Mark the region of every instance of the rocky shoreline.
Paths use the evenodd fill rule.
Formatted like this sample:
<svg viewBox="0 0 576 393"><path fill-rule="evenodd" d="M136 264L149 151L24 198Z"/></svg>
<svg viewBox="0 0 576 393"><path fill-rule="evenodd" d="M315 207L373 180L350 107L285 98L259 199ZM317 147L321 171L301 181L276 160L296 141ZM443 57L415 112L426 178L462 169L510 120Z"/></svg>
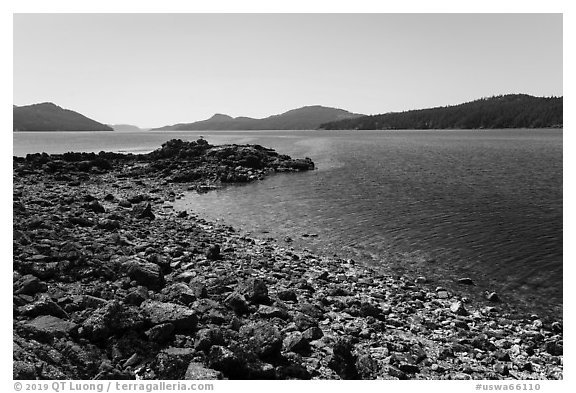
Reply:
<svg viewBox="0 0 576 393"><path fill-rule="evenodd" d="M277 243L274 239L256 239L240 235L231 227L210 223L189 212L175 211L172 204L186 189L202 192L230 183L254 181L277 172L293 172L314 169L311 159L293 159L260 146L210 146L206 141L184 142L174 139L148 155L73 153L58 155L35 154L13 160L13 210L13 375L15 379L514 379L563 379L563 323L533 316L514 318L496 307L473 303L456 293L435 286L423 277L391 276L354 261L318 255Z"/></svg>

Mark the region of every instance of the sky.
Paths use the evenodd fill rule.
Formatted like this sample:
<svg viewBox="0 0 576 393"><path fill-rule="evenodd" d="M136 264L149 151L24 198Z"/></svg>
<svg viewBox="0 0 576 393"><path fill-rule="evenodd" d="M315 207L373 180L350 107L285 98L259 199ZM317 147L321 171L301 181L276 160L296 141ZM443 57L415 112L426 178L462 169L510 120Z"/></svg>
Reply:
<svg viewBox="0 0 576 393"><path fill-rule="evenodd" d="M358 113L371 114L456 104L498 94L523 93L539 96L563 96L562 14L15 14L13 21L13 104L24 105L49 101L107 124L134 124L145 128L205 119L216 113L260 118L307 105L333 106Z"/></svg>

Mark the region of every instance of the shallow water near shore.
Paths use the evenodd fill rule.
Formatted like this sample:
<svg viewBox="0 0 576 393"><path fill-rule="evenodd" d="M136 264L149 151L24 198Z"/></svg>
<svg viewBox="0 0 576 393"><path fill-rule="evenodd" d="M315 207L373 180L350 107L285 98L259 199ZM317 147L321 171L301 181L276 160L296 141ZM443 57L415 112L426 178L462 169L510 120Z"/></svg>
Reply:
<svg viewBox="0 0 576 393"><path fill-rule="evenodd" d="M260 144L295 157L307 156L315 160L318 170L307 173L274 176L252 184L233 186L205 194L189 193L175 204L177 209L186 209L213 220L219 220L257 236L294 239L285 246L301 246L326 253L336 253L363 260L401 274L424 275L433 283L450 287L458 277L471 277L478 285L473 291L496 290L504 300L528 306L538 312L560 314L562 307L562 130L484 130L478 131L277 131L110 133L14 133L14 155L23 155L29 152L99 151L104 150L135 152L151 151L170 138L195 139L202 134L211 144L230 143Z"/></svg>

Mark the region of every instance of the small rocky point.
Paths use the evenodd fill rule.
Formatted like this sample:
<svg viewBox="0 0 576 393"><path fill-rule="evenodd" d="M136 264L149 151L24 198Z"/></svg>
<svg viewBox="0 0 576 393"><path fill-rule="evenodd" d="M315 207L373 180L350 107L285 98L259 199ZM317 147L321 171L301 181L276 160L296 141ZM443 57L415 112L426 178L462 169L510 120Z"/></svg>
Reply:
<svg viewBox="0 0 576 393"><path fill-rule="evenodd" d="M469 303L457 293L436 289L423 277L392 276L355 262L286 247L271 239L264 240L241 236L231 228L206 221L189 212L175 212L171 204L187 190L204 191L231 183L255 181L273 173L314 169L311 159L292 159L260 146L210 146L206 141L186 142L173 139L154 152L143 155L100 153L35 154L13 160L13 379L542 379L563 379L563 323L531 315L514 318L495 307Z"/></svg>

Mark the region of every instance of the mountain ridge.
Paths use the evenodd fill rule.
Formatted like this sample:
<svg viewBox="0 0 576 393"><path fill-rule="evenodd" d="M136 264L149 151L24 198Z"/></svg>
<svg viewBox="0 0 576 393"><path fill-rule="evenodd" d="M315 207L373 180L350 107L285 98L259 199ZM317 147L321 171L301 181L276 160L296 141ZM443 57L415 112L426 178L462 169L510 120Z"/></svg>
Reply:
<svg viewBox="0 0 576 393"><path fill-rule="evenodd" d="M235 118L225 114L217 113L208 119L189 123L181 123L152 129L156 131L163 130L193 131L202 130L287 130L291 129L295 130L316 129L327 120L332 121L357 117L363 115L350 112L342 109L327 107L319 105L313 105L294 109L278 114L273 115L260 119L241 116Z"/></svg>
<svg viewBox="0 0 576 393"><path fill-rule="evenodd" d="M508 94L483 98L455 105L372 115L326 123L322 124L318 129L333 130L353 129L364 130L441 129L487 129L510 128L540 128L563 127L563 97L537 97L525 94Z"/></svg>
<svg viewBox="0 0 576 393"><path fill-rule="evenodd" d="M87 117L77 112L63 108L51 102L44 102L35 104L23 106L19 106L13 105L13 131L113 131L112 128Z"/></svg>

